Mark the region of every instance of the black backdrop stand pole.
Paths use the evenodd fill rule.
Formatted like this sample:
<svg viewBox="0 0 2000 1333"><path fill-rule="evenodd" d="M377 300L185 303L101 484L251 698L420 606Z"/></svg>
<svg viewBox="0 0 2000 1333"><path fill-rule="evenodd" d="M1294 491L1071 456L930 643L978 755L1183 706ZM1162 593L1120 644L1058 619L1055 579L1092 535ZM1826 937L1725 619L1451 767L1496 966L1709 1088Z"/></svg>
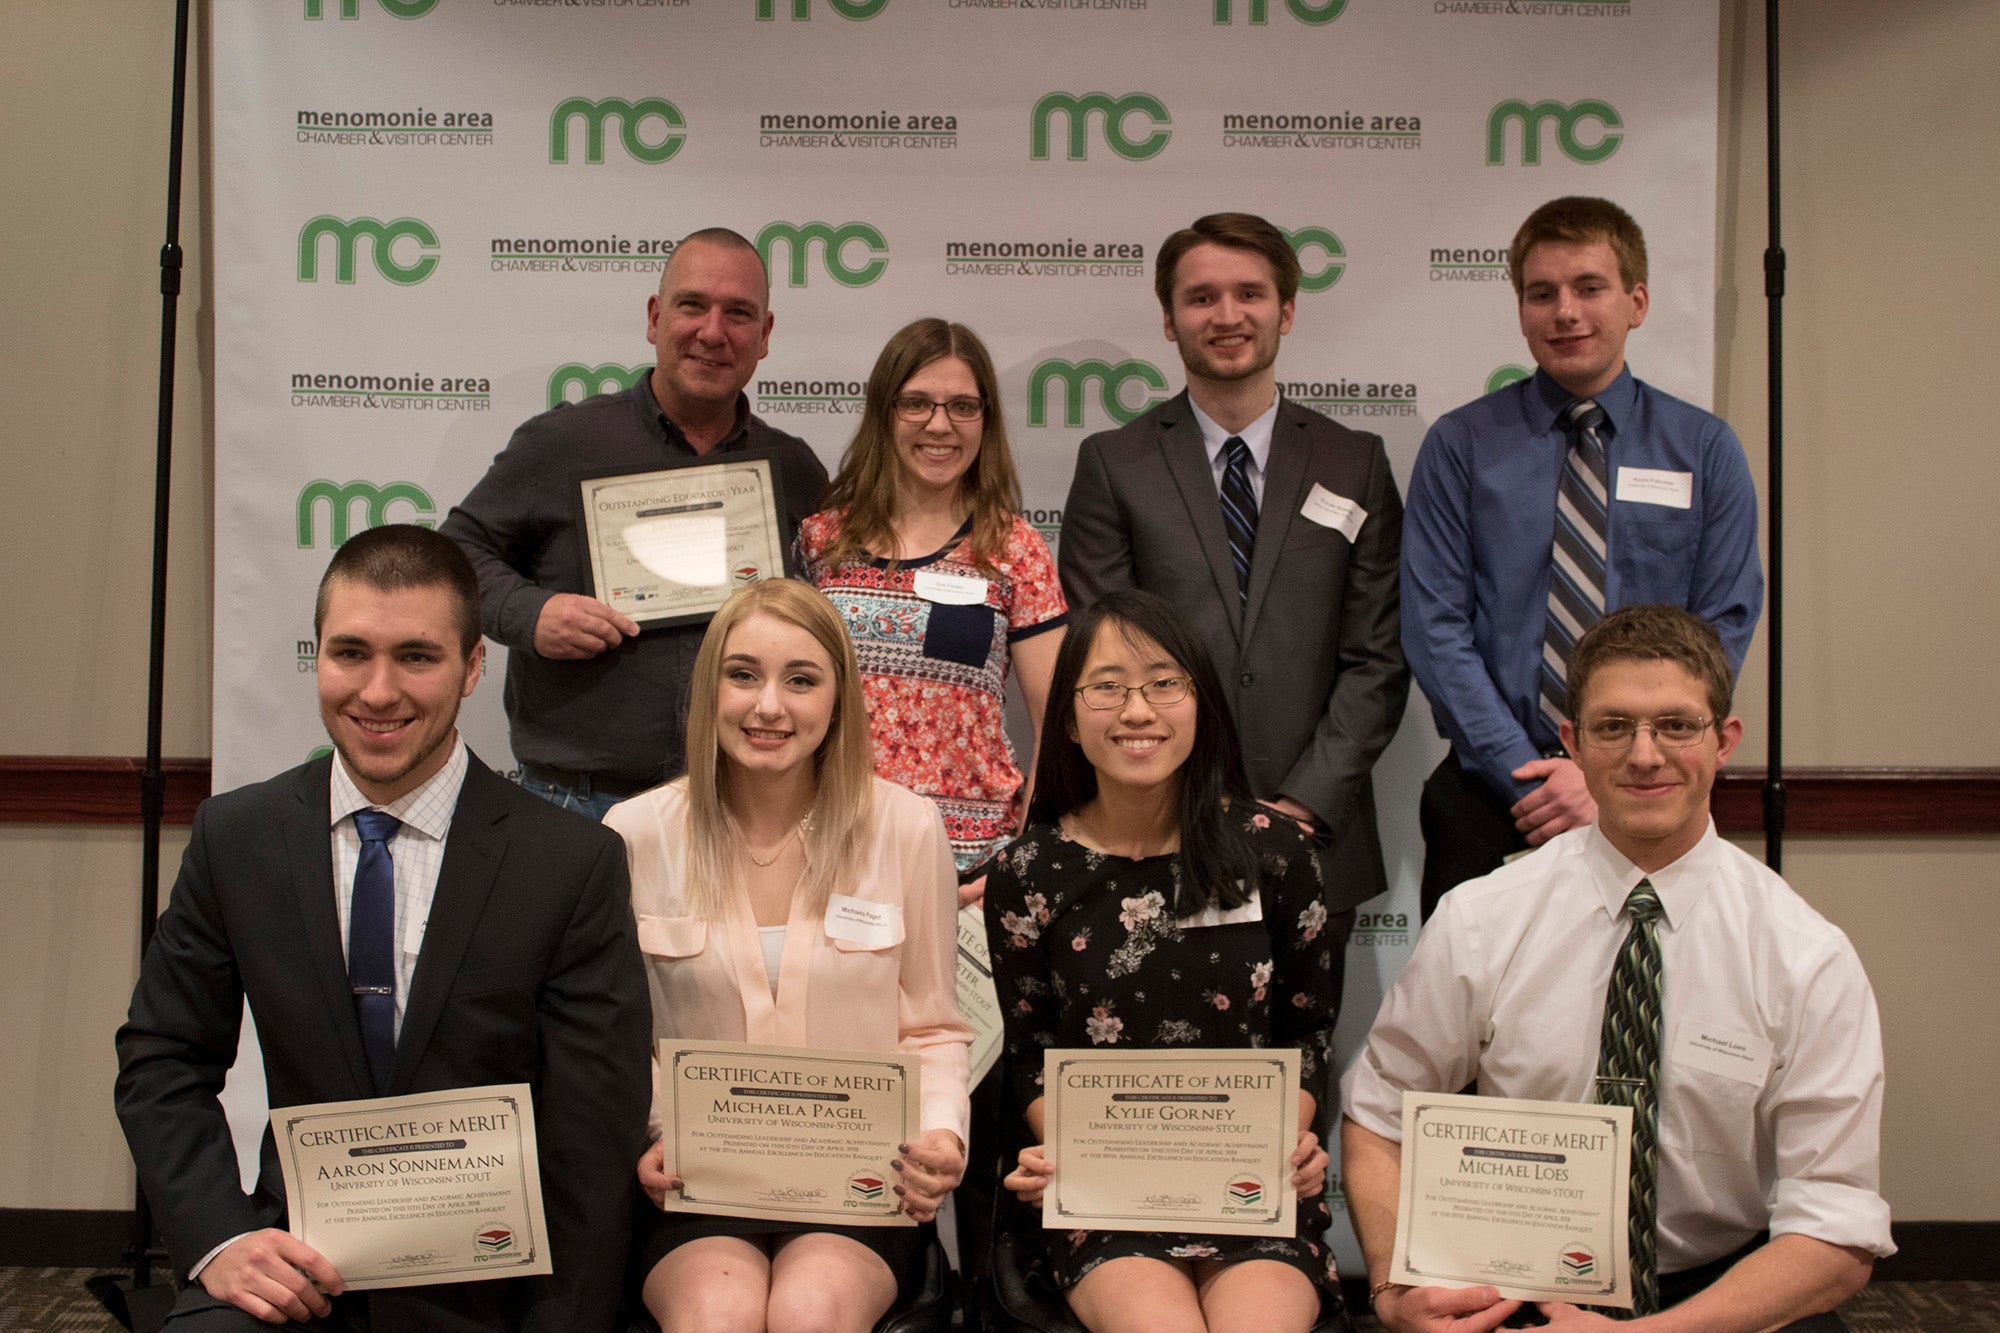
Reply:
<svg viewBox="0 0 2000 1333"><path fill-rule="evenodd" d="M190 13L190 0L177 0L170 124L165 239L160 251L160 289L163 297L159 373L146 750L141 786L143 832L139 936L141 959L151 942L159 909L159 867L165 784L161 753L167 592L169 512L177 335L177 303L182 287L183 251L179 243ZM170 1284L154 1285L152 1269L163 1253L153 1248L151 1210L141 1184L134 1178L134 1224L126 1258L131 1268L129 1282L92 1282L92 1291L127 1328L158 1326L173 1298Z"/></svg>
<svg viewBox="0 0 2000 1333"><path fill-rule="evenodd" d="M1762 793L1766 862L1775 873L1782 873L1782 852L1786 813L1786 792L1782 769L1783 629L1783 365L1782 318L1786 265L1780 230L1780 179L1779 0L1765 0L1766 53L1768 240L1763 259L1768 315L1768 574L1765 618L1768 660L1767 741L1767 774Z"/></svg>

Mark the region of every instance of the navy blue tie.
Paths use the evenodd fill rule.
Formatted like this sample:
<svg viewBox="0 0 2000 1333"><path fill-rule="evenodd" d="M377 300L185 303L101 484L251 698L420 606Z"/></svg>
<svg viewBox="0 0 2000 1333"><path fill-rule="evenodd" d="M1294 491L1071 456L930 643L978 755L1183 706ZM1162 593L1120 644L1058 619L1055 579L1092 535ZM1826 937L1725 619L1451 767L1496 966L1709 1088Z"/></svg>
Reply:
<svg viewBox="0 0 2000 1333"><path fill-rule="evenodd" d="M364 1047L377 1095L386 1095L392 1072L395 1048L395 895L393 863L388 845L402 822L383 811L369 809L356 812L353 819L362 842L351 897L348 948L348 970Z"/></svg>
<svg viewBox="0 0 2000 1333"><path fill-rule="evenodd" d="M1223 448L1225 467L1220 490L1221 508L1239 590L1239 598L1246 601L1258 518L1258 506L1249 479L1251 453L1243 438L1232 436L1225 441Z"/></svg>

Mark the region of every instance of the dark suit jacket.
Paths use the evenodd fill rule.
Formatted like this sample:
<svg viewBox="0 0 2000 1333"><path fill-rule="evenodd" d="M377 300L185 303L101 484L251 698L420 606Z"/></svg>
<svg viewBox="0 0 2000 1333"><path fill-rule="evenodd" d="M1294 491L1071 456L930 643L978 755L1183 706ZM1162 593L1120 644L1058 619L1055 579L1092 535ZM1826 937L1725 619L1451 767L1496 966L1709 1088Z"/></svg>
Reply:
<svg viewBox="0 0 2000 1333"><path fill-rule="evenodd" d="M650 1096L650 1007L632 920L625 855L617 835L520 790L471 757L453 818L421 952L413 974L389 1092L394 1095L519 1081L532 1084L553 1276L406 1288L368 1294L374 1330L512 1329L591 1330L612 1328ZM213 797L198 809L178 879L142 966L127 1021L118 1034L117 1108L162 1236L180 1275L232 1235L286 1224L283 1179L268 1131L256 1192L244 1194L224 1112L215 1097L235 1056L245 996L255 1019L272 1107L372 1096L339 933L329 834L329 758L321 758L266 782Z"/></svg>
<svg viewBox="0 0 2000 1333"><path fill-rule="evenodd" d="M1348 908L1387 889L1369 771L1394 734L1406 703L1409 677L1400 646L1398 584L1401 502L1380 437L1347 429L1320 414L1281 400L1267 463L1247 604L1239 598L1216 483L1186 391L1119 429L1090 436L1080 449L1059 540L1058 568L1071 605L1082 608L1113 588L1136 587L1161 595L1187 615L1223 678L1254 793L1265 798L1286 794L1314 811L1332 838L1327 893L1330 908ZM1355 541L1300 514L1315 482L1368 513Z"/></svg>

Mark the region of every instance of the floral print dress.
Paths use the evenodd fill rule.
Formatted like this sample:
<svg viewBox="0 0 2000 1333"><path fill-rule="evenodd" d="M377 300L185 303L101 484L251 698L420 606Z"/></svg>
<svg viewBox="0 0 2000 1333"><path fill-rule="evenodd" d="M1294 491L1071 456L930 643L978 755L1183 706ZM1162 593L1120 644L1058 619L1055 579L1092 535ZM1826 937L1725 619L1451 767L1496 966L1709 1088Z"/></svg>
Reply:
<svg viewBox="0 0 2000 1333"><path fill-rule="evenodd" d="M986 884L985 913L996 988L1005 1023L1005 1064L1020 1106L1042 1095L1044 1049L1093 1046L1297 1047L1301 1052L1301 1086L1324 1104L1335 999L1332 990L1332 949L1317 862L1294 823L1259 809L1242 826L1261 858L1261 921L1183 927L1170 911L1181 863L1177 854L1135 860L1093 852L1049 824L1034 824L998 855ZM1323 1195L1299 1202L1295 1239L1080 1230L1047 1233L1050 1276L1065 1290L1102 1262L1127 1255L1167 1259L1276 1260L1298 1268L1324 1292L1337 1283L1333 1257L1323 1238L1331 1218Z"/></svg>

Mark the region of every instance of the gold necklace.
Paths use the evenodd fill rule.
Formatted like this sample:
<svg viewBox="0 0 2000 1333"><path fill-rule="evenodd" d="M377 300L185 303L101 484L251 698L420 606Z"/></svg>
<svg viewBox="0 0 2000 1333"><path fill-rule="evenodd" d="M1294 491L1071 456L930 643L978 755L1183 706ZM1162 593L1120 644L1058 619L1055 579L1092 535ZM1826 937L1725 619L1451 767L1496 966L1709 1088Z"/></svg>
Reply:
<svg viewBox="0 0 2000 1333"><path fill-rule="evenodd" d="M747 839L743 838L742 846L746 855L757 868L768 868L776 863L782 856L786 847L794 835L798 836L803 846L804 835L811 821L809 817L800 820L794 831L781 840L776 849L768 859L759 858ZM740 828L737 833L742 836Z"/></svg>

